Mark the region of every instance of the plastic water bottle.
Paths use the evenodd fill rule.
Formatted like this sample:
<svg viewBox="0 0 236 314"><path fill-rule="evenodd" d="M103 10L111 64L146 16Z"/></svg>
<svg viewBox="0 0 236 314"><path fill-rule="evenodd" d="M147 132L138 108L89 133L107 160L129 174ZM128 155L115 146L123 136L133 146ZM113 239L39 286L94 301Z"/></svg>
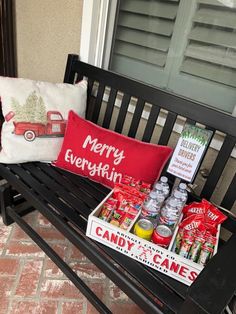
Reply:
<svg viewBox="0 0 236 314"><path fill-rule="evenodd" d="M140 217L143 218L148 219L153 223L154 227L156 227L158 218L160 213L160 207L156 205L158 204L157 200L157 196L155 192L153 190L148 196L144 202L142 206L141 214Z"/></svg>
<svg viewBox="0 0 236 314"><path fill-rule="evenodd" d="M170 188L168 182L168 178L166 176L162 176L159 181L157 181L154 185L154 190L155 188L155 187L157 184L161 184L162 185L165 198L167 198L170 192Z"/></svg>
<svg viewBox="0 0 236 314"><path fill-rule="evenodd" d="M177 203L175 199L172 199L162 207L160 214L159 223L162 224L166 225L172 229L174 229L175 226L179 219L180 214L177 205Z"/></svg>
<svg viewBox="0 0 236 314"><path fill-rule="evenodd" d="M157 208L161 208L164 202L165 198L165 194L163 188L163 187L160 183L156 183L153 191L156 195L156 204Z"/></svg>
<svg viewBox="0 0 236 314"><path fill-rule="evenodd" d="M175 206L178 208L179 212L180 215L185 204L183 201L181 192L177 190L173 192L175 193L171 195L166 199L166 203L169 203L172 199L175 200L177 205Z"/></svg>
<svg viewBox="0 0 236 314"><path fill-rule="evenodd" d="M177 188L174 189L172 193L172 195L177 191L181 193L181 198L183 203L183 207L186 203L188 198L188 194L187 189L186 191L187 185L184 183L180 183Z"/></svg>

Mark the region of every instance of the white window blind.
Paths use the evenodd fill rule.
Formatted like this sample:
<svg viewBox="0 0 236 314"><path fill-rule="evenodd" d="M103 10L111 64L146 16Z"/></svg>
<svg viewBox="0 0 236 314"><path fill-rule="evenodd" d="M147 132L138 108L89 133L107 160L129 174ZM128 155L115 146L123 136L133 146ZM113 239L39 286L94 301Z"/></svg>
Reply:
<svg viewBox="0 0 236 314"><path fill-rule="evenodd" d="M164 1L126 0L120 2L111 60L111 68L116 71L160 87L169 89L177 93L230 113L232 113L236 102L236 9L226 5L224 1L212 0L168 0Z"/></svg>
<svg viewBox="0 0 236 314"><path fill-rule="evenodd" d="M166 86L168 78L168 74L166 70L169 49L174 28L179 2L178 0L174 1L173 0L161 1L129 0L127 1L120 1L119 11L112 59L111 68L116 71L124 74L162 87Z"/></svg>

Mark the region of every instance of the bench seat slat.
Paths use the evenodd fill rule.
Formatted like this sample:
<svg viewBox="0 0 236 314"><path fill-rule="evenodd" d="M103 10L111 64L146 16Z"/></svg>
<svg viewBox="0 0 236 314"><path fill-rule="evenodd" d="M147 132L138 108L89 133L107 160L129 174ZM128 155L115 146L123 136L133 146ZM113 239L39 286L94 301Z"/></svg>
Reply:
<svg viewBox="0 0 236 314"><path fill-rule="evenodd" d="M55 170L64 176L66 176L67 179L76 186L78 186L83 185L83 186L89 194L94 196L100 203L104 197L108 194L109 190L109 189L97 184L98 183L89 180L85 178L81 177L69 172L65 172L65 171L58 168L56 169L55 167Z"/></svg>
<svg viewBox="0 0 236 314"><path fill-rule="evenodd" d="M46 166L46 168L44 163L38 163L37 166L39 169L47 174L52 178L59 184L64 188L72 193L76 196L81 194L86 203L90 205L90 202L92 202L91 207L93 203L93 208L97 205L97 201L101 200L97 198L93 195L89 194L82 183L78 186L77 186L70 181L67 176L62 176L59 172L55 171L56 168Z"/></svg>
<svg viewBox="0 0 236 314"><path fill-rule="evenodd" d="M91 197L89 198L83 191L79 191L76 196L73 194L71 194L69 190L56 182L56 181L49 176L43 172L37 167L32 165L33 164L24 164L23 167L27 170L29 170L34 177L38 180L44 183L49 190L50 188L50 193L56 194L60 199L62 199L69 204L69 205L74 208L78 208L76 207L81 205L78 203L81 201L86 203L91 209L96 207L97 203L97 201Z"/></svg>
<svg viewBox="0 0 236 314"><path fill-rule="evenodd" d="M167 303L165 300L165 296L167 297L170 292L168 289L168 295L164 285L162 288L157 285L155 289L153 286L153 282L154 278L159 282L162 287L163 277L165 277L167 281L172 281L175 286L176 282L173 280L165 276L162 276L161 280L157 278L162 275L159 272L151 271L144 266L135 261L103 246L104 245L97 244L105 253L109 252L109 255L112 256L115 262L125 267L125 263L129 260L129 264L126 269L126 270L130 272L135 279L139 281L142 280L142 285L158 298ZM34 182L37 180L33 178L27 173L27 176L24 172L24 168L23 170L20 166L20 171L15 170L17 166L13 166L14 172L23 177L27 184L31 184L33 188L32 193L39 193L41 198L46 200L47 202L49 201L52 206L58 209L62 216L67 218L72 223L79 222L80 218L78 217L73 217L73 207L76 211L77 207L75 201L71 201L71 199L67 196L65 200L68 204L68 207L64 202L62 207L60 202L57 198L52 195L55 187L55 183L52 183L49 179L45 178L46 174L42 176L40 175L40 171L38 167L33 170L33 166L25 165L25 170L30 170L33 176L44 180L50 190L50 196L44 194L38 187L40 184L40 182ZM173 309L180 306L180 300L174 293L172 301L168 299L169 304L173 303ZM180 296L183 296L183 291L186 290L186 286L179 284L180 289L179 293L175 287L174 291ZM87 218L86 212L83 212L83 216ZM63 200L64 194L60 194ZM82 225L76 225L81 229ZM85 223L83 232L85 233ZM65 176L66 175L70 173L65 172ZM55 169L52 167L46 167L49 168ZM49 172L47 168L47 173ZM42 167L45 168L45 165ZM156 276L153 274L156 273Z"/></svg>
<svg viewBox="0 0 236 314"><path fill-rule="evenodd" d="M36 192L44 201L49 203L50 204L60 212L64 212L65 210L65 217L70 221L73 223L73 221L77 221L79 214L88 216L89 215L91 211L87 205L85 203L78 199L77 208L76 206L76 211L71 208L66 201L64 202L60 199L54 193L49 193L53 191L53 188L51 191L22 168L16 165L11 165L11 170L23 180L23 181L31 190Z"/></svg>

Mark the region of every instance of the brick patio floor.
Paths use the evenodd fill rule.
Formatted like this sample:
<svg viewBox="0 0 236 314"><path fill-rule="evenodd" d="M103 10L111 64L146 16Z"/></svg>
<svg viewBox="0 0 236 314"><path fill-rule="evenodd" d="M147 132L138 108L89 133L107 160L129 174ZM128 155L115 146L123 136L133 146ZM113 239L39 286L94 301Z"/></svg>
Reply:
<svg viewBox="0 0 236 314"><path fill-rule="evenodd" d="M57 314L98 313L87 300L62 273L57 267L41 250L16 224L6 227L0 218L0 314ZM39 213L35 212L28 215L26 219L47 241L51 245L54 247L58 254L76 270L79 275L115 314L123 313L136 314L143 313L129 298L102 273L80 252L76 249L58 232L54 229L46 219L42 217Z"/></svg>

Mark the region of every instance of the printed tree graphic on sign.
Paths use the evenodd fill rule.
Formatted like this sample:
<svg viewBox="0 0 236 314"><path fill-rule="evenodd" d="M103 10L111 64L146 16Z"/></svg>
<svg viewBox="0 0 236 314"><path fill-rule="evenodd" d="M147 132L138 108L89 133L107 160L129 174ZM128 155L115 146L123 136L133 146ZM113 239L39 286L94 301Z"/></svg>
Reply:
<svg viewBox="0 0 236 314"><path fill-rule="evenodd" d="M193 126L188 124L188 125L185 126L183 132L182 130L181 136L182 138L191 140L192 139L197 141L201 144L200 145L206 146L208 142L210 137L209 130L207 130L197 127Z"/></svg>
<svg viewBox="0 0 236 314"><path fill-rule="evenodd" d="M14 98L12 98L12 109L15 114L14 119L17 122L24 122L39 123L46 124L47 120L46 113L46 108L42 96L38 97L36 93L36 91L33 91L26 99L25 103L21 106L18 100Z"/></svg>

